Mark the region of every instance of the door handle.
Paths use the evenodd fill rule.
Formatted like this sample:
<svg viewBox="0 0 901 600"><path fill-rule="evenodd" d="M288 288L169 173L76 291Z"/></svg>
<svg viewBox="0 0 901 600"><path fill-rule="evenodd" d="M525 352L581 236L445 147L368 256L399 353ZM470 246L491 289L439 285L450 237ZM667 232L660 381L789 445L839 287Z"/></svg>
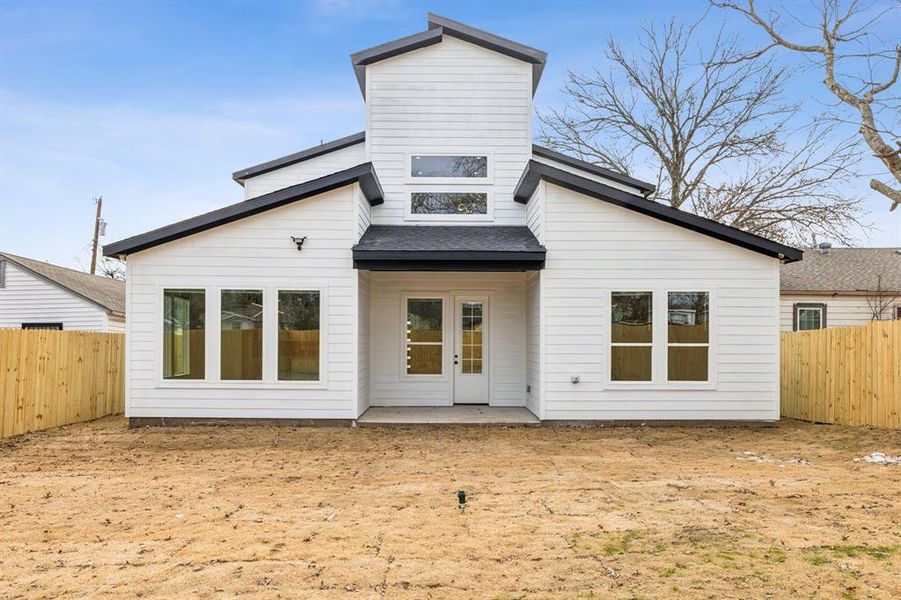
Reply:
<svg viewBox="0 0 901 600"><path fill-rule="evenodd" d="M458 356L456 353L454 356L454 365L460 364L458 362Z"/></svg>

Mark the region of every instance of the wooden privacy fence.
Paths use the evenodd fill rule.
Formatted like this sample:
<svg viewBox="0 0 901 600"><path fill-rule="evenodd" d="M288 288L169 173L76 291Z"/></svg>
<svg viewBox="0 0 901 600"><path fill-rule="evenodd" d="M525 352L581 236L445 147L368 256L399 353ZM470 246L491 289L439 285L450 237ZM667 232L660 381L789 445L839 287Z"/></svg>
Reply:
<svg viewBox="0 0 901 600"><path fill-rule="evenodd" d="M815 422L872 426L901 429L901 320L895 321L875 321L863 326L830 328L812 331L783 333L781 337L781 416Z"/></svg>
<svg viewBox="0 0 901 600"><path fill-rule="evenodd" d="M0 438L92 419L124 412L124 334L115 333L65 331L0 329Z"/></svg>

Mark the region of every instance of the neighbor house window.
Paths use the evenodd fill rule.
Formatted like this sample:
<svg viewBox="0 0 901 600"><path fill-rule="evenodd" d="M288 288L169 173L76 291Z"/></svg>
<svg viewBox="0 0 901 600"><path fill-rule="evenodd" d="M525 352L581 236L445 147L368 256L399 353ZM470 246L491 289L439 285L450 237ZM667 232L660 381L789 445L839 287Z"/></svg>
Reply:
<svg viewBox="0 0 901 600"><path fill-rule="evenodd" d="M0 288L4 288L6 284L6 260L1 258L0 259Z"/></svg>
<svg viewBox="0 0 901 600"><path fill-rule="evenodd" d="M475 155L413 155L411 159L411 176L419 178L488 178L488 157Z"/></svg>
<svg viewBox="0 0 901 600"><path fill-rule="evenodd" d="M898 305L894 307L894 319L897 320L901 320L901 305Z"/></svg>
<svg viewBox="0 0 901 600"><path fill-rule="evenodd" d="M705 292L668 292L667 349L668 381L708 381L709 347L709 294Z"/></svg>
<svg viewBox="0 0 901 600"><path fill-rule="evenodd" d="M263 292L259 290L222 290L221 295L220 328L220 377L224 380L262 380L263 312Z"/></svg>
<svg viewBox="0 0 901 600"><path fill-rule="evenodd" d="M415 215L486 215L488 208L488 193L468 192L412 192L411 197L411 213Z"/></svg>
<svg viewBox="0 0 901 600"><path fill-rule="evenodd" d="M42 322L40 323L22 323L21 329L26 330L63 330L63 323L57 322Z"/></svg>
<svg viewBox="0 0 901 600"><path fill-rule="evenodd" d="M278 379L296 381L318 381L320 377L320 291L285 291L278 291Z"/></svg>
<svg viewBox="0 0 901 600"><path fill-rule="evenodd" d="M652 327L652 292L611 292L611 380L631 382L640 381L651 381L652 377L653 334Z"/></svg>
<svg viewBox="0 0 901 600"><path fill-rule="evenodd" d="M794 331L803 331L821 329L826 327L826 304L804 304L800 303L794 305Z"/></svg>
<svg viewBox="0 0 901 600"><path fill-rule="evenodd" d="M163 294L163 379L205 379L205 291L201 289L164 289Z"/></svg>
<svg viewBox="0 0 901 600"><path fill-rule="evenodd" d="M409 298L406 302L406 375L441 375L443 371L443 300L439 298Z"/></svg>

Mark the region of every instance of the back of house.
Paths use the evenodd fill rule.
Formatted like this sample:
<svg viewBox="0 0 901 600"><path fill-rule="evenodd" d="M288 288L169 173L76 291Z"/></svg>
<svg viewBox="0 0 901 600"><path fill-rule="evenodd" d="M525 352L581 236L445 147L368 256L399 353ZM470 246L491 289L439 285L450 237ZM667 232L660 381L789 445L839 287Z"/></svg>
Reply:
<svg viewBox="0 0 901 600"><path fill-rule="evenodd" d="M123 332L125 328L125 282L99 276L0 251L0 328L70 330Z"/></svg>
<svg viewBox="0 0 901 600"><path fill-rule="evenodd" d="M356 419L371 407L446 407L463 404L526 408L542 421L723 420L771 421L779 418L779 276L781 263L801 260L801 251L647 200L653 185L532 144L532 100L547 59L544 52L430 13L427 30L353 54L350 60L366 105L365 131L235 172L234 180L244 187L245 201L106 246L104 254L128 260L128 418Z"/></svg>

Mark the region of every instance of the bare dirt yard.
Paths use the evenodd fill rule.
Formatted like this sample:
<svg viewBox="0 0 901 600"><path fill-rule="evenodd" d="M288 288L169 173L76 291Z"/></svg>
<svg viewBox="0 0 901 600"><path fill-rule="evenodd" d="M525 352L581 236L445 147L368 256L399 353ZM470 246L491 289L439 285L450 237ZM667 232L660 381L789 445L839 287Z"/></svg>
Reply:
<svg viewBox="0 0 901 600"><path fill-rule="evenodd" d="M122 419L109 419L10 439L0 443L0 597L219 597L552 598L901 598L901 466L853 461L874 451L901 455L901 432L784 422L775 428L332 428L218 427L126 429ZM464 514L457 508L456 491L465 488L470 502Z"/></svg>

